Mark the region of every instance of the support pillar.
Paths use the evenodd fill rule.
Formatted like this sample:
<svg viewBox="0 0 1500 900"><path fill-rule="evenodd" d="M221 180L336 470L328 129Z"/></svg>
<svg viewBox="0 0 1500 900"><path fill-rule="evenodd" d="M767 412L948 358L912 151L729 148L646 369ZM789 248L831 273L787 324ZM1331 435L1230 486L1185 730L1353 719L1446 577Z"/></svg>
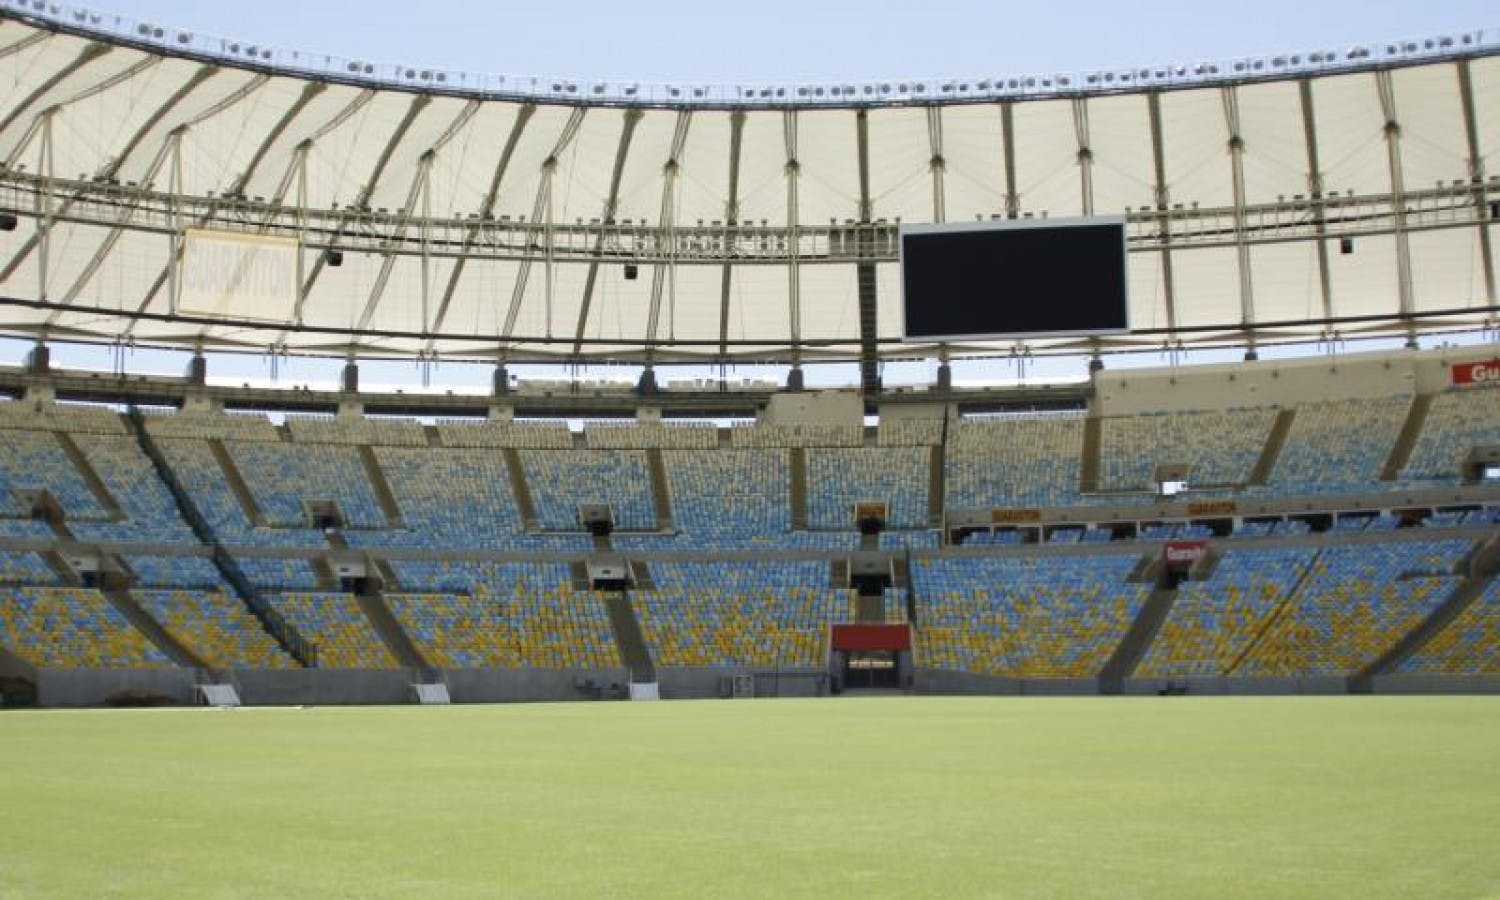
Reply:
<svg viewBox="0 0 1500 900"><path fill-rule="evenodd" d="M350 361L344 366L341 379L341 388L342 392L351 394L358 393L359 387L359 376L357 363Z"/></svg>

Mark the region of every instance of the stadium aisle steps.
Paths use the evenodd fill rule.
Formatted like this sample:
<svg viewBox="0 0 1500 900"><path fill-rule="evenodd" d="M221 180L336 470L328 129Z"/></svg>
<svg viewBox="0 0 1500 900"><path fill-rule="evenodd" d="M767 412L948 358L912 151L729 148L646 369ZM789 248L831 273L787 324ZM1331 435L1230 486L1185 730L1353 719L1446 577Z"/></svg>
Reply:
<svg viewBox="0 0 1500 900"><path fill-rule="evenodd" d="M1388 458L1379 474L1380 481L1385 482L1395 481L1406 466L1422 432L1434 398L1432 394L1419 394L1414 397L1406 419Z"/></svg>
<svg viewBox="0 0 1500 900"><path fill-rule="evenodd" d="M1285 445L1295 418L1295 409L1288 409L1279 412L1273 424L1262 453L1252 470L1247 481L1247 486L1265 486Z"/></svg>
<svg viewBox="0 0 1500 900"><path fill-rule="evenodd" d="M1096 416L1088 416L1084 422L1083 445L1079 473L1079 493L1089 494L1097 492L1100 485L1102 420Z"/></svg>
<svg viewBox="0 0 1500 900"><path fill-rule="evenodd" d="M200 657L170 634L167 630L139 605L127 590L102 590L103 596L139 631L178 666L208 671L212 668Z"/></svg>
<svg viewBox="0 0 1500 900"><path fill-rule="evenodd" d="M232 492L239 503L247 519L256 527L265 527L267 523L264 514L234 461L231 457L222 439L212 438L207 441L212 454L218 463Z"/></svg>
<svg viewBox="0 0 1500 900"><path fill-rule="evenodd" d="M621 661L630 669L632 683L652 683L657 680L654 666L647 648L645 638L627 591L605 591L602 596Z"/></svg>
<svg viewBox="0 0 1500 900"><path fill-rule="evenodd" d="M55 430L54 435L67 456L78 471L101 506L110 518L117 520L124 518L122 508L113 496L96 470L69 433Z"/></svg>
<svg viewBox="0 0 1500 900"><path fill-rule="evenodd" d="M362 443L358 448L359 455L376 500L390 527L398 528L403 527L404 521L401 511L372 447Z"/></svg>
<svg viewBox="0 0 1500 900"><path fill-rule="evenodd" d="M509 475L517 510L520 514L524 526L527 531L535 531L539 528L535 503L525 478L524 469L517 448L507 447L502 452Z"/></svg>
<svg viewBox="0 0 1500 900"><path fill-rule="evenodd" d="M1124 680L1133 676L1139 664L1158 635L1177 598L1176 588L1159 588L1151 593L1112 655L1101 671L1099 678L1101 693L1116 694L1122 691Z"/></svg>
<svg viewBox="0 0 1500 900"><path fill-rule="evenodd" d="M660 448L653 448L646 449L646 455L651 485L651 493L654 500L658 528L665 530L672 529L674 520L668 485L668 480L663 455Z"/></svg>
<svg viewBox="0 0 1500 900"><path fill-rule="evenodd" d="M357 602L373 630L401 666L425 673L433 672L434 668L418 648L395 617L379 591L357 595Z"/></svg>
<svg viewBox="0 0 1500 900"><path fill-rule="evenodd" d="M1500 575L1500 536L1496 536L1476 551L1471 558L1468 573L1454 588L1452 592L1428 616L1365 669L1350 678L1350 691L1365 693L1371 690L1373 677L1397 672L1402 663L1423 647L1474 603Z"/></svg>
<svg viewBox="0 0 1500 900"><path fill-rule="evenodd" d="M806 530L808 526L808 496L806 451L800 447L790 449L790 498L791 526L793 530Z"/></svg>
<svg viewBox="0 0 1500 900"><path fill-rule="evenodd" d="M944 520L944 507L945 485L944 476L945 468L944 449L942 444L936 444L930 448L930 469L928 494L929 528L941 528Z"/></svg>
<svg viewBox="0 0 1500 900"><path fill-rule="evenodd" d="M1317 564L1322 553L1321 548L1310 558L1295 584L1288 590L1275 607L1264 619L1256 633L1230 665L1225 668L1224 675L1231 676L1239 674L1240 667L1249 659L1263 639L1274 630L1276 623L1295 608L1299 594L1318 568Z"/></svg>

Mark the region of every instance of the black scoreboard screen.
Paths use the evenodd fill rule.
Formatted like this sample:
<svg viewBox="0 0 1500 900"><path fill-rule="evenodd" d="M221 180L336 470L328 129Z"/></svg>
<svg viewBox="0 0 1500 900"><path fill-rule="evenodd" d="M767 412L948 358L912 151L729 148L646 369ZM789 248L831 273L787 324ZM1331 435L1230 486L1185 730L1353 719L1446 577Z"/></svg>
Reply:
<svg viewBox="0 0 1500 900"><path fill-rule="evenodd" d="M1125 222L1119 216L1061 220L1010 220L989 223L901 226L900 247L904 340L921 341L1117 334L1129 330Z"/></svg>

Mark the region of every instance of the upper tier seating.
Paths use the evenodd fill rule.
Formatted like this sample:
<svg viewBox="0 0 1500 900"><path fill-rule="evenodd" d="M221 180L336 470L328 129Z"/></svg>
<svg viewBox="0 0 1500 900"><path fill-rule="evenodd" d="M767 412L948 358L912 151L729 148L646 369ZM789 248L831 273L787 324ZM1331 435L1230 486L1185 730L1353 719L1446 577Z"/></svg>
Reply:
<svg viewBox="0 0 1500 900"><path fill-rule="evenodd" d="M25 661L38 668L152 668L172 666L171 660L130 624L98 590L73 588L8 587L0 591L0 642Z"/></svg>
<svg viewBox="0 0 1500 900"><path fill-rule="evenodd" d="M136 576L131 588L175 588L217 590L225 587L220 571L210 558L203 556L168 556L131 554L124 557L124 561Z"/></svg>
<svg viewBox="0 0 1500 900"><path fill-rule="evenodd" d="M1475 675L1500 673L1500 577L1491 581L1480 596L1474 599L1469 606L1400 665L1397 670L1403 674Z"/></svg>
<svg viewBox="0 0 1500 900"><path fill-rule="evenodd" d="M494 449L463 449L378 447L374 452L403 518L405 530L385 532L369 544L429 548L506 549L517 545L513 539L522 526L504 458Z"/></svg>
<svg viewBox="0 0 1500 900"><path fill-rule="evenodd" d="M1377 485L1381 471L1397 439L1411 405L1412 397L1408 394L1381 398L1366 398L1304 403L1297 407L1292 426L1269 479L1269 492L1280 494L1301 494L1368 490Z"/></svg>
<svg viewBox="0 0 1500 900"><path fill-rule="evenodd" d="M188 525L183 521L175 500L141 447L131 435L121 435L80 433L73 436L74 441L119 507L123 520L116 522L70 522L70 530L79 540L155 543L194 543L196 539Z"/></svg>
<svg viewBox="0 0 1500 900"><path fill-rule="evenodd" d="M827 664L828 625L850 621L854 592L827 588L827 564L819 562L748 563L656 563L651 567L657 590L631 593L650 654L658 666L821 667Z"/></svg>
<svg viewBox="0 0 1500 900"><path fill-rule="evenodd" d="M942 419L881 419L877 432L877 444L883 447L906 446L932 446L942 442L944 423Z"/></svg>
<svg viewBox="0 0 1500 900"><path fill-rule="evenodd" d="M1184 582L1179 588L1175 602L1135 673L1137 677L1161 677L1216 676L1228 674L1300 581L1317 552L1310 549L1250 549L1225 552L1209 580Z"/></svg>
<svg viewBox="0 0 1500 900"><path fill-rule="evenodd" d="M1081 412L1037 414L962 420L949 425L946 458L947 509L1060 505L1077 502L1085 418Z"/></svg>
<svg viewBox="0 0 1500 900"><path fill-rule="evenodd" d="M806 423L801 424L737 426L730 429L731 445L735 447L858 447L864 444L864 429L862 425L844 425L824 423Z"/></svg>
<svg viewBox="0 0 1500 900"><path fill-rule="evenodd" d="M109 407L74 403L34 403L22 401L0 401L0 429L28 429L66 431L72 433L127 434L128 430L119 413Z"/></svg>
<svg viewBox="0 0 1500 900"><path fill-rule="evenodd" d="M1102 554L1083 556L1015 557L972 557L913 560L912 575L918 602L917 665L976 673L1022 677L1092 677L1098 674L1136 617L1150 590L1146 585L1125 582L1138 559L1135 555Z"/></svg>
<svg viewBox="0 0 1500 900"><path fill-rule="evenodd" d="M1262 451L1277 413L1271 407L1220 411L1155 413L1105 418L1101 420L1100 485L1102 490L1155 491L1157 486L1153 479L1157 465L1188 464L1190 485L1244 485Z"/></svg>
<svg viewBox="0 0 1500 900"><path fill-rule="evenodd" d="M584 434L588 448L595 449L699 448L704 449L717 448L719 441L718 432L711 422L693 422L664 424L642 423L590 422L585 425Z"/></svg>
<svg viewBox="0 0 1500 900"><path fill-rule="evenodd" d="M258 591L316 591L318 587L318 578L309 560L302 558L283 558L239 555L236 560L244 575Z"/></svg>
<svg viewBox="0 0 1500 900"><path fill-rule="evenodd" d="M28 518L0 518L0 537L45 541L55 540L56 535L52 527L45 520Z"/></svg>
<svg viewBox="0 0 1500 900"><path fill-rule="evenodd" d="M59 582L58 575L38 552L5 551L0 553L0 584L54 585Z"/></svg>
<svg viewBox="0 0 1500 900"><path fill-rule="evenodd" d="M1350 675L1365 667L1430 614L1458 583L1454 568L1471 546L1464 539L1333 546L1321 550L1301 588L1258 640L1234 675L1291 676Z"/></svg>
<svg viewBox="0 0 1500 900"><path fill-rule="evenodd" d="M340 593L285 593L273 598L273 604L306 640L316 647L316 667L327 669L390 669L399 667L397 662L368 621L353 595Z"/></svg>
<svg viewBox="0 0 1500 900"><path fill-rule="evenodd" d="M387 527L387 522L357 452L350 447L324 446L311 453L308 448L285 443L228 442L225 446L269 525L287 527L306 526L310 521L303 501L331 500L337 503L347 526L354 529Z"/></svg>
<svg viewBox="0 0 1500 900"><path fill-rule="evenodd" d="M154 438L231 439L241 441L277 442L281 440L280 433L264 414L231 412L219 413L191 412L168 413L146 412L143 416L146 431Z"/></svg>
<svg viewBox="0 0 1500 900"><path fill-rule="evenodd" d="M821 529L852 529L855 525L853 507L859 501L881 501L887 503L887 526L894 529L924 528L930 522L928 488L931 454L925 446L869 448L814 448L806 451L808 482L808 517L810 527Z"/></svg>
<svg viewBox="0 0 1500 900"><path fill-rule="evenodd" d="M449 447L559 449L574 447L573 437L566 422L520 422L504 423L449 420L438 422L437 426L443 445Z"/></svg>
<svg viewBox="0 0 1500 900"><path fill-rule="evenodd" d="M578 505L588 503L608 503L612 508L616 528L634 530L655 529L658 523L651 492L650 476L644 452L628 450L573 450L544 449L520 451L520 458L532 496L538 521L542 528L558 530L579 530Z"/></svg>
<svg viewBox="0 0 1500 900"><path fill-rule="evenodd" d="M414 420L373 417L342 417L295 414L286 416L286 425L295 442L303 444L334 444L353 445L362 444L388 446L425 447L428 443L422 425Z"/></svg>
<svg viewBox="0 0 1500 900"><path fill-rule="evenodd" d="M1475 388L1454 388L1437 395L1430 406L1420 434L1402 473L1402 478L1410 481L1433 480L1456 483L1462 476L1461 467L1467 452L1474 446L1500 446L1500 385Z"/></svg>
<svg viewBox="0 0 1500 900"><path fill-rule="evenodd" d="M108 513L93 492L85 478L66 453L56 434L52 431L12 429L0 430L0 502L6 503L5 510L9 515L23 515L29 512L16 498L14 490L49 490L62 507L70 522L86 520L101 521L108 519Z"/></svg>
<svg viewBox="0 0 1500 900"><path fill-rule="evenodd" d="M775 541L792 529L789 499L791 477L787 450L775 449L731 449L727 450L665 450L663 456L675 525L684 532L673 544L678 547L725 548L740 546L753 549L776 545Z"/></svg>

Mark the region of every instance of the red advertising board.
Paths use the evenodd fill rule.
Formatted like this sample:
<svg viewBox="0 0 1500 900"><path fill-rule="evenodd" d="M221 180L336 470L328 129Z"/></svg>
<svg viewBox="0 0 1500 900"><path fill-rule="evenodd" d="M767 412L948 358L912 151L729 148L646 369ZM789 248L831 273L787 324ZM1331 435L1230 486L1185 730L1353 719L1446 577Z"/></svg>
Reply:
<svg viewBox="0 0 1500 900"><path fill-rule="evenodd" d="M834 650L848 651L855 650L910 650L911 639L909 626L904 624L846 624L832 626L832 645Z"/></svg>
<svg viewBox="0 0 1500 900"><path fill-rule="evenodd" d="M1169 570L1184 570L1189 568L1201 558L1206 551L1207 543L1203 541L1170 541L1165 544L1163 552L1165 562Z"/></svg>
<svg viewBox="0 0 1500 900"><path fill-rule="evenodd" d="M1454 385L1494 384L1500 384L1500 358L1455 364L1451 367L1451 380Z"/></svg>

